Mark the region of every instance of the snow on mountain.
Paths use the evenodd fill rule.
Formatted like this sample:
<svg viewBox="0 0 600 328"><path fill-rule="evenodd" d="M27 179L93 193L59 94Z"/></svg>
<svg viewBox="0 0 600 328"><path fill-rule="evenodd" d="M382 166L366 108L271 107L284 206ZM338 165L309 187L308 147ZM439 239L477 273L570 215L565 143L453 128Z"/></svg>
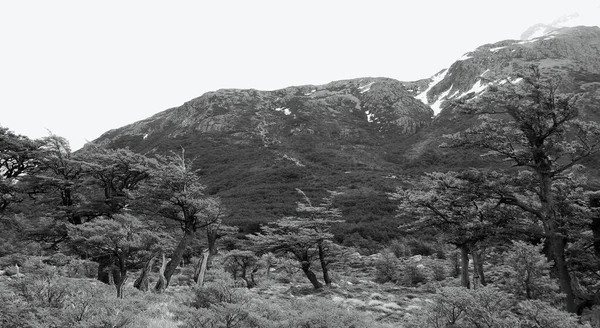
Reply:
<svg viewBox="0 0 600 328"><path fill-rule="evenodd" d="M561 69L573 72L578 71L584 71L592 73L600 73L600 62L590 59L600 57L600 29L596 27L586 27L580 26L571 28L558 28L542 35L536 32L537 37L524 40L506 40L490 44L483 45L472 51L468 52L456 61L448 68L440 72L431 78L415 84L417 82L407 83L407 89L413 91L414 97L430 107L436 116L453 100L466 100L478 97L492 84L502 84L508 82L515 84L520 82L514 76L516 70L532 64L546 66L560 64Z"/></svg>
<svg viewBox="0 0 600 328"><path fill-rule="evenodd" d="M600 26L600 6L596 6L591 8L586 8L577 12L562 16L549 23L539 23L530 27L524 32L522 34L520 38L522 40L531 40L548 34L560 28L566 27L585 26Z"/></svg>
<svg viewBox="0 0 600 328"><path fill-rule="evenodd" d="M425 104L425 105L429 105L429 102L427 94L434 86L444 79L448 71L447 69L444 69L432 77L427 89L417 95L415 98L419 100Z"/></svg>

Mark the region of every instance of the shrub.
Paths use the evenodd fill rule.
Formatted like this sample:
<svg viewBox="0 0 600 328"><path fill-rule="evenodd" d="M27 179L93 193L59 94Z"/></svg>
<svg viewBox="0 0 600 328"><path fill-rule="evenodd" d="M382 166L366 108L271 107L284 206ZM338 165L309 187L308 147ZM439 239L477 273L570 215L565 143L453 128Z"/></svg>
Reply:
<svg viewBox="0 0 600 328"><path fill-rule="evenodd" d="M429 256L434 254L438 252L433 244L417 238L412 237L406 239L406 243L411 250L411 254L416 255Z"/></svg>
<svg viewBox="0 0 600 328"><path fill-rule="evenodd" d="M415 328L420 327L434 327L439 328L462 327L466 328L485 327L503 328L518 327L518 322L515 315L510 311L514 304L514 302L509 295L494 288L490 287L486 287L474 290L471 290L460 287L445 287L440 290L438 294L434 296L434 302L430 304L417 316L411 318L407 324L407 327Z"/></svg>
<svg viewBox="0 0 600 328"><path fill-rule="evenodd" d="M447 276L446 267L444 264L436 262L432 264L431 268L433 273L433 279L437 281L441 281L445 280Z"/></svg>
<svg viewBox="0 0 600 328"><path fill-rule="evenodd" d="M505 254L505 264L507 265L505 285L507 290L516 296L521 299L540 299L553 301L559 299L559 287L557 281L549 276L551 265L542 253L543 244L535 245L528 244L520 241L513 241L513 247Z"/></svg>
<svg viewBox="0 0 600 328"><path fill-rule="evenodd" d="M410 286L415 286L419 284L427 282L427 276L425 272L425 268L421 265L414 263L410 262L403 267L402 270L403 283Z"/></svg>
<svg viewBox="0 0 600 328"><path fill-rule="evenodd" d="M447 287L440 289L434 298L433 302L429 304L416 315L411 317L405 327L411 328L424 327L449 328L453 327L470 328L488 327L493 328L509 328L513 327L534 328L591 328L588 324L579 324L576 316L552 307L549 303L537 300L527 300L519 303L513 296L494 287L488 286L472 290L460 287Z"/></svg>
<svg viewBox="0 0 600 328"><path fill-rule="evenodd" d="M233 279L228 273L220 269L212 269L207 277L207 281L203 287L197 289L194 300L192 301L191 306L198 308L209 308L215 305L221 305L225 303L232 304L245 304L250 298L243 288L239 288L238 284Z"/></svg>
<svg viewBox="0 0 600 328"><path fill-rule="evenodd" d="M518 308L521 315L522 327L533 328L580 328L587 327L592 328L587 324L580 324L578 321L578 317L573 314L571 314L553 307L548 303L538 300L528 300L520 303Z"/></svg>
<svg viewBox="0 0 600 328"><path fill-rule="evenodd" d="M397 282L399 279L399 272L401 267L401 263L398 259L393 253L387 252L383 252L380 257L375 263L376 275L375 280L380 283L391 282Z"/></svg>
<svg viewBox="0 0 600 328"><path fill-rule="evenodd" d="M396 257L401 258L412 256L410 247L405 243L397 239L394 239L389 243L388 248Z"/></svg>

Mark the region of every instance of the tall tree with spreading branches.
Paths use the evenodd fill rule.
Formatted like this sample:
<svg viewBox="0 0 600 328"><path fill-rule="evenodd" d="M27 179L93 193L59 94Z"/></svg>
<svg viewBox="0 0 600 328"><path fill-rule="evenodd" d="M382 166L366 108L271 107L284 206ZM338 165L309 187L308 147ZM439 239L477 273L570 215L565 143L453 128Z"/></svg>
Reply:
<svg viewBox="0 0 600 328"><path fill-rule="evenodd" d="M193 169L192 162L185 158L185 152L182 148L182 153L164 157L158 157L157 165L151 172L152 177L140 191L144 196L137 205L145 208L153 214L157 214L170 221L179 225L183 234L178 244L173 251L164 273L165 283L160 280L155 287L156 290L162 290L168 286L171 277L182 260L185 250L195 236L196 232L217 221L220 217L215 211L221 211L220 200L204 195L205 186L201 182L197 170Z"/></svg>
<svg viewBox="0 0 600 328"><path fill-rule="evenodd" d="M567 310L573 312L576 308L569 270L565 254L568 242L568 226L580 218L569 215L568 211L561 210L557 197L560 182L570 176L583 160L598 152L600 141L600 125L593 122L578 120L579 110L577 104L578 96L561 93L561 77L544 74L538 67L532 66L515 80L506 79L501 83L491 86L482 96L458 104L464 113L479 115L481 121L479 125L459 133L447 136L451 141L446 146L457 147L477 147L488 151L486 155L497 157L502 160L511 162L522 179L514 179L523 182L518 189L508 188L498 191L499 203L514 206L534 216L542 227L546 238L549 259L554 261L556 275L559 280L561 290L566 296L565 301Z"/></svg>

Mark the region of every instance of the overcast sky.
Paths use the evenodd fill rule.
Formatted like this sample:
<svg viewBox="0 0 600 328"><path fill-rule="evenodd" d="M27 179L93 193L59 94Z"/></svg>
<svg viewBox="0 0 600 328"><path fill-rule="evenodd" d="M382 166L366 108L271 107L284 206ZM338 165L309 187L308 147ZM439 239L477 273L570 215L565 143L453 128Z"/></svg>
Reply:
<svg viewBox="0 0 600 328"><path fill-rule="evenodd" d="M68 138L74 150L110 129L117 128L179 105L208 91L224 88L248 88L271 90L293 85L321 84L340 79L383 76L405 81L427 78L447 67L463 54L483 44L508 39L518 39L527 28L536 23L548 23L563 15L579 12L589 17L591 12L600 25L600 5L595 1L568 0L561 4L554 0L452 1L378 1L318 1L252 0L230 1L98 1L25 0L0 2L0 125L33 138L45 137L49 132Z"/></svg>

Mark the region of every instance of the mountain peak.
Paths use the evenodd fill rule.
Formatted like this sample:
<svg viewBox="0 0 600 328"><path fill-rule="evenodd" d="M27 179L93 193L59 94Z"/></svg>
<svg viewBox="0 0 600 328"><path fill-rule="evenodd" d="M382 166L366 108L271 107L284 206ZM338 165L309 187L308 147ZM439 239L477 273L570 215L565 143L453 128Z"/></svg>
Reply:
<svg viewBox="0 0 600 328"><path fill-rule="evenodd" d="M542 36L526 40L506 40L490 44L483 45L472 51L466 53L449 67L426 81L413 95L433 109L436 115L442 112L449 101L477 97L483 93L491 83L502 83L507 77L515 82L515 73L520 69L530 65L537 65L543 69L551 68L555 71L564 71L567 75L571 75L575 72L586 72L586 74L600 74L600 27L596 26L589 27L579 26L558 28Z"/></svg>
<svg viewBox="0 0 600 328"><path fill-rule="evenodd" d="M566 27L587 26L596 26L600 23L598 19L600 16L600 6L597 5L592 7L583 9L577 12L574 12L557 18L550 22L544 23L538 23L530 27L522 33L520 39L523 40L531 40L548 34L558 29Z"/></svg>

